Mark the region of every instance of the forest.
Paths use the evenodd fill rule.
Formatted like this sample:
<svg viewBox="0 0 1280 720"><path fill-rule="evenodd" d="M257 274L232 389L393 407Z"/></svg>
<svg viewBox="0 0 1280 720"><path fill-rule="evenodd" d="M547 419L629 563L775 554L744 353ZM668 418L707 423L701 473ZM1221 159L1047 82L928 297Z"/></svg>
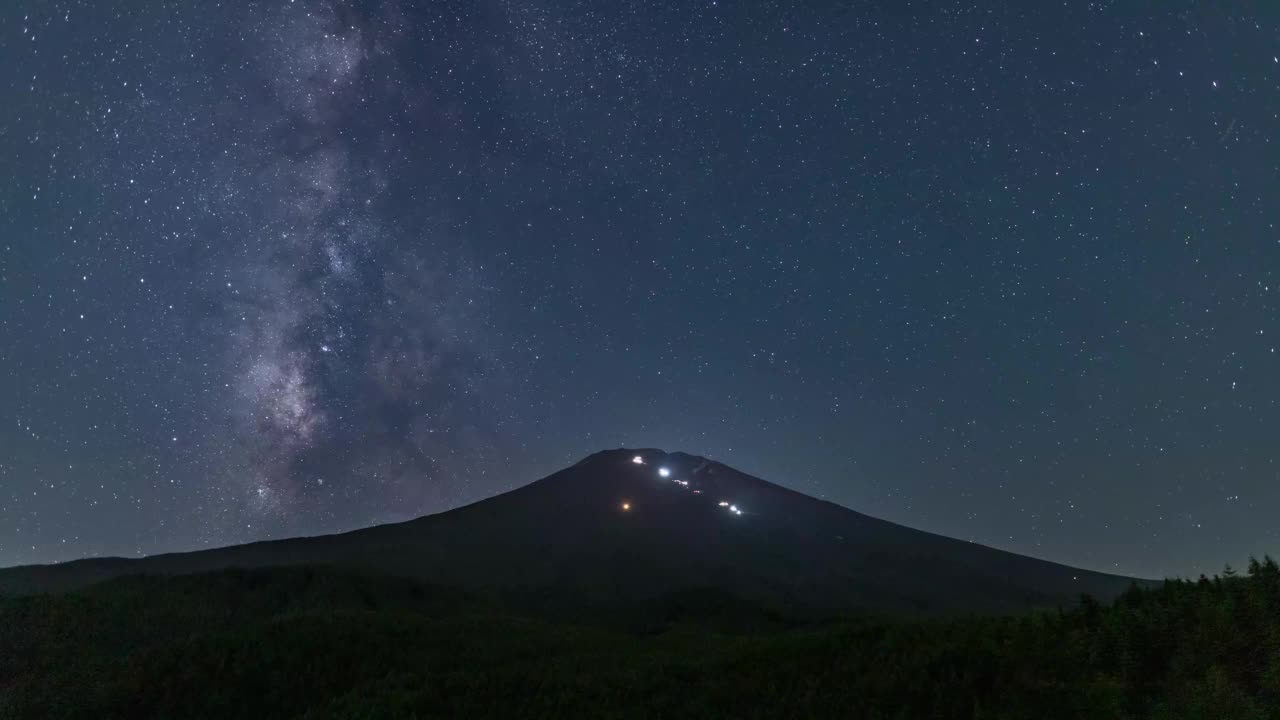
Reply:
<svg viewBox="0 0 1280 720"><path fill-rule="evenodd" d="M880 719L969 718L1132 718L1216 720L1280 718L1280 568L1267 557L1242 571L1131 589L1108 606L1084 595L1076 606L1013 615L909 619L857 614L821 621L788 617L784 609L753 607L715 590L689 591L639 612L575 617L523 610L506 601L400 579L321 568L233 570L191 576L122 578L68 594L0 599L0 718L467 718L830 717Z"/></svg>

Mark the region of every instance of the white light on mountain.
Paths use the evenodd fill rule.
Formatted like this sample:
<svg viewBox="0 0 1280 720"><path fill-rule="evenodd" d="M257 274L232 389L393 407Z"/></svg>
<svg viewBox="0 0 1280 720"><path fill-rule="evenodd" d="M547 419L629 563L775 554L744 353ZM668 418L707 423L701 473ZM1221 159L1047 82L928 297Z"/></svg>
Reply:
<svg viewBox="0 0 1280 720"><path fill-rule="evenodd" d="M718 503L720 507L727 507L731 504L730 503L722 501Z"/></svg>
<svg viewBox="0 0 1280 720"><path fill-rule="evenodd" d="M637 455L632 458L632 463L639 465L643 465L644 461L641 456Z"/></svg>
<svg viewBox="0 0 1280 720"><path fill-rule="evenodd" d="M661 467L658 471L660 476L664 478L670 477L671 471L665 467Z"/></svg>

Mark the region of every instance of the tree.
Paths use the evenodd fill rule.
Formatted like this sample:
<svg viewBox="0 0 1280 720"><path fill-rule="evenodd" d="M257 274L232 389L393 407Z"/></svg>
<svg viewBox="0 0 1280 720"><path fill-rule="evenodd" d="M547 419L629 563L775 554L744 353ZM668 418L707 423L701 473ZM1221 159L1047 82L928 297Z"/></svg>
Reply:
<svg viewBox="0 0 1280 720"><path fill-rule="evenodd" d="M1274 577L1280 574L1280 567L1270 555L1264 555L1262 566L1264 574Z"/></svg>

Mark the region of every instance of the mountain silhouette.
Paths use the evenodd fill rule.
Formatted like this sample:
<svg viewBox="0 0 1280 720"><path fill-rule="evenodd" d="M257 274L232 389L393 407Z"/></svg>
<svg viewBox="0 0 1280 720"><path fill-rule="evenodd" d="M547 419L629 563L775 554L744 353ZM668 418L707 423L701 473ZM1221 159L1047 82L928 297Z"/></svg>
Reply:
<svg viewBox="0 0 1280 720"><path fill-rule="evenodd" d="M614 608L674 597L731 597L794 611L835 612L853 609L905 613L1000 612L1075 604L1083 592L1106 601L1127 589L1134 579L1074 568L904 527L787 489L698 456L651 449L603 451L525 487L450 511L341 534L272 541L135 559L103 558L0 570L0 594L16 594L68 590L122 575L193 573L228 568L322 565L385 573L567 609Z"/></svg>

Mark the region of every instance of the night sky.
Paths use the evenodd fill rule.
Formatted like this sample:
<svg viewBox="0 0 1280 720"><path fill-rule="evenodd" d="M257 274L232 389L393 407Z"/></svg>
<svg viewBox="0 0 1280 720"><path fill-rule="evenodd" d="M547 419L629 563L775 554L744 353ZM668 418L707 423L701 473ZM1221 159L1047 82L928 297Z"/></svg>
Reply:
<svg viewBox="0 0 1280 720"><path fill-rule="evenodd" d="M1229 15L1226 3L594 2L74 2L16 0L0 16L0 565L170 551L348 529L436 512L514 488L606 447L660 447L710 456L769 480L895 522L1089 568L1153 576L1210 572L1280 546L1280 8Z"/></svg>

